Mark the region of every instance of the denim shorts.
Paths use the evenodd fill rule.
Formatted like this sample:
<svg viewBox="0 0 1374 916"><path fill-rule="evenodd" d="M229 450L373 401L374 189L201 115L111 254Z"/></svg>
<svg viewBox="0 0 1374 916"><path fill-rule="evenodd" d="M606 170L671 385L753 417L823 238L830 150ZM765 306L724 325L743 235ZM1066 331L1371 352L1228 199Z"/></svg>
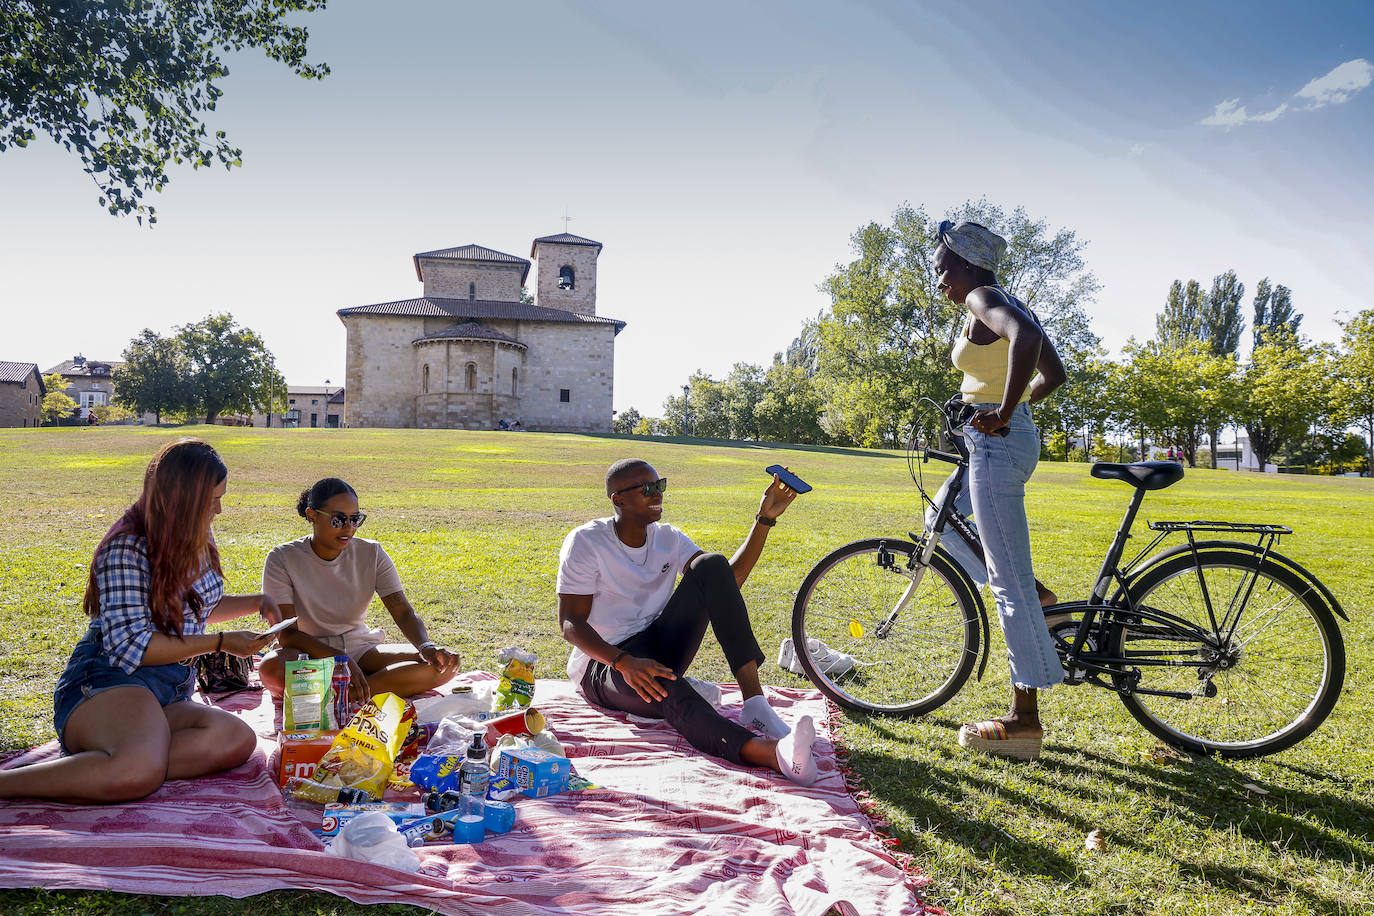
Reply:
<svg viewBox="0 0 1374 916"><path fill-rule="evenodd" d="M54 726L64 751L68 751L63 736L65 726L72 713L82 702L102 692L119 687L137 686L149 690L163 707L190 699L194 686L194 668L180 663L138 667L131 675L111 664L104 653L99 629L92 624L74 650L54 692Z"/></svg>

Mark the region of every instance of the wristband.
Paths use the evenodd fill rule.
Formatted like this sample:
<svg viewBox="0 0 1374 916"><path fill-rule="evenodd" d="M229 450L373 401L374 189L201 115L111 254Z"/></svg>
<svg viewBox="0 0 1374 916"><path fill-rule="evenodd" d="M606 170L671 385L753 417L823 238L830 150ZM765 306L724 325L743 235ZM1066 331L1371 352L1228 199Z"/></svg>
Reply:
<svg viewBox="0 0 1374 916"><path fill-rule="evenodd" d="M756 517L757 522L767 527L773 527L776 523L776 518L770 518L766 517L759 513Z"/></svg>
<svg viewBox="0 0 1374 916"><path fill-rule="evenodd" d="M215 652L220 652L222 648L223 638L223 632L219 632Z"/></svg>
<svg viewBox="0 0 1374 916"><path fill-rule="evenodd" d="M614 671L616 663L627 654L627 650L622 649L617 654L607 665Z"/></svg>
<svg viewBox="0 0 1374 916"><path fill-rule="evenodd" d="M427 648L432 648L437 649L438 647L434 641L426 640L417 647L417 651L422 653Z"/></svg>

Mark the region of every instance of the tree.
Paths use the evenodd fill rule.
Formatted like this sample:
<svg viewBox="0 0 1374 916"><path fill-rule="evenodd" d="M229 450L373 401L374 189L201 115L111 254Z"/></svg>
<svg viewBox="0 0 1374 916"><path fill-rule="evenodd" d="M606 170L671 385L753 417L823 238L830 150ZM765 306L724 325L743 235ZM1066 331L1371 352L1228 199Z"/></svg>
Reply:
<svg viewBox="0 0 1374 916"><path fill-rule="evenodd" d="M791 443L823 443L829 440L820 422L823 402L811 378L803 368L778 362L768 370L764 384L765 393L758 405L758 439Z"/></svg>
<svg viewBox="0 0 1374 916"><path fill-rule="evenodd" d="M1240 311L1240 302L1245 292L1245 285L1239 281L1233 269L1214 277L1210 292L1204 301L1199 316L1199 339L1203 341L1214 356L1237 353L1244 326L1244 320Z"/></svg>
<svg viewBox="0 0 1374 916"><path fill-rule="evenodd" d="M1244 320L1240 311L1240 302L1244 295L1245 285L1239 282L1233 269L1214 277L1213 283L1200 315L1200 338L1207 346L1213 356L1220 357L1237 354L1240 340L1244 329ZM1216 469L1217 444L1219 429L1217 425L1208 426L1209 444L1209 463L1211 468Z"/></svg>
<svg viewBox="0 0 1374 916"><path fill-rule="evenodd" d="M1041 431L1043 450L1048 432L1057 431L1064 434L1052 440L1063 443L1061 455L1067 461L1069 440L1080 434L1089 442L1094 431L1101 433L1109 421L1122 408L1112 401L1112 365L1106 360L1104 350L1099 346L1086 353L1074 353L1072 359L1065 359L1067 377L1064 384L1036 407L1036 422Z"/></svg>
<svg viewBox="0 0 1374 916"><path fill-rule="evenodd" d="M190 367L189 403L194 412L204 414L206 424L212 424L222 412L250 414L267 406L274 390L286 390L285 379L275 370L275 360L259 336L251 330L239 327L229 314L219 314L178 328L177 341Z"/></svg>
<svg viewBox="0 0 1374 916"><path fill-rule="evenodd" d="M1332 411L1341 422L1358 424L1365 434L1370 473L1374 475L1374 309L1366 309L1342 325L1342 351L1338 359L1337 379L1332 391Z"/></svg>
<svg viewBox="0 0 1374 916"><path fill-rule="evenodd" d="M869 223L850 236L856 259L837 267L820 287L831 297L831 310L816 323L815 382L825 404L824 429L840 441L872 446L899 444L911 420L913 404L923 395L942 402L957 385L958 376L949 362L954 338L963 326L967 310L947 300L938 288L932 266L938 220L906 204L894 211L891 226ZM1080 256L1084 245L1070 229L1051 232L1044 221L1032 221L1022 208L1009 213L982 200L966 203L948 216L952 219L971 219L1000 231L1008 241L1008 250L997 274L1004 288L1031 306L1060 350L1081 351L1097 343L1082 309L1099 287ZM800 340L796 351L807 352Z"/></svg>
<svg viewBox="0 0 1374 916"><path fill-rule="evenodd" d="M638 410L633 406L624 411L618 412L612 421L612 432L620 434L633 434L642 418Z"/></svg>
<svg viewBox="0 0 1374 916"><path fill-rule="evenodd" d="M69 383L59 372L43 376L43 383L46 393L41 404L42 422L55 424L60 420L71 415L80 405L64 392Z"/></svg>
<svg viewBox="0 0 1374 916"><path fill-rule="evenodd" d="M1154 340L1140 346L1132 338L1124 349L1127 361L1120 377L1122 387L1126 388L1127 415L1141 433L1141 453L1145 454L1145 436L1181 448L1189 465L1195 466L1197 454L1204 433L1231 420L1239 410L1237 381L1238 367L1234 355L1213 355L1202 341L1193 339L1176 346L1166 346Z"/></svg>
<svg viewBox="0 0 1374 916"><path fill-rule="evenodd" d="M241 165L242 151L231 146L223 130L209 135L205 119L223 93L216 82L230 73L221 55L257 47L301 77L318 80L328 74L329 66L305 63L308 30L286 23L291 14L323 8L327 0L109 0L98 3L17 0L0 5L0 150L26 146L41 131L78 156L98 188L100 204L114 214L132 214L156 223L155 209L141 202L146 190L161 191L169 180L167 164L189 162L194 169L218 163L228 168Z"/></svg>
<svg viewBox="0 0 1374 916"><path fill-rule="evenodd" d="M176 338L164 338L146 327L122 353L123 365L116 367L112 374L115 390L115 402L137 413L153 413L157 424L161 424L164 413L186 411L190 401L190 367Z"/></svg>
<svg viewBox="0 0 1374 916"><path fill-rule="evenodd" d="M1328 388L1335 361L1329 345L1311 345L1284 328L1266 332L1260 346L1255 349L1243 378L1245 392L1241 413L1252 449L1262 470L1278 452L1304 439L1313 426L1320 423L1329 410Z"/></svg>
<svg viewBox="0 0 1374 916"><path fill-rule="evenodd" d="M735 364L723 385L725 392L725 410L728 422L730 439L755 440L760 438L758 414L760 403L766 395L768 387L764 372L760 366L741 362Z"/></svg>
<svg viewBox="0 0 1374 916"><path fill-rule="evenodd" d="M1201 339L1203 302L1200 284L1195 280L1189 280L1186 287L1178 279L1171 284L1164 309L1156 318L1156 339L1162 347L1176 346L1186 341Z"/></svg>
<svg viewBox="0 0 1374 916"><path fill-rule="evenodd" d="M1253 303L1252 340L1252 349L1258 349L1261 345L1266 332L1286 329L1294 338L1298 335L1303 316L1294 312L1289 289L1281 285L1271 288L1267 276L1258 283Z"/></svg>

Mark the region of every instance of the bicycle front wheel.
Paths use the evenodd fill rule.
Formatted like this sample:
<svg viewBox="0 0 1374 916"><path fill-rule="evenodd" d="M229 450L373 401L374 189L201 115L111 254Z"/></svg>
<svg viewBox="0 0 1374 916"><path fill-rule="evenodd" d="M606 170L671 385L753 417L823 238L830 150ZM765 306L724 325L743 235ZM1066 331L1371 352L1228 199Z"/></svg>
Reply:
<svg viewBox="0 0 1374 916"><path fill-rule="evenodd" d="M937 550L928 566L908 567L916 545L894 539L870 539L849 544L824 557L806 577L793 606L792 630L795 653L808 678L833 701L851 710L899 715L920 715L939 707L954 696L969 676L977 658L980 635L978 598L953 560Z"/></svg>
<svg viewBox="0 0 1374 916"><path fill-rule="evenodd" d="M1334 617L1318 589L1291 570L1247 551L1216 549L1203 552L1197 560L1187 551L1146 568L1128 588L1140 618L1114 629L1112 654L1132 660L1116 683L1134 688L1121 699L1132 716L1149 731L1169 744L1196 753L1216 753L1228 757L1254 757L1286 749L1310 734L1327 717L1339 696L1346 668L1343 641ZM1186 697L1141 693L1141 689L1166 691Z"/></svg>

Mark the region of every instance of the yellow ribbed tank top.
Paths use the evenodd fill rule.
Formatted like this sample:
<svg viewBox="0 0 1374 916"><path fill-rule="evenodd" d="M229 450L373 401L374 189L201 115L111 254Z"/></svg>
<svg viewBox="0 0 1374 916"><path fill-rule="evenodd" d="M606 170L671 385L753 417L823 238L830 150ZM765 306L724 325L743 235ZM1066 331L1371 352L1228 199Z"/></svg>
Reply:
<svg viewBox="0 0 1374 916"><path fill-rule="evenodd" d="M965 374L960 389L965 403L1001 403L1005 392L1009 365L1009 340L999 337L992 343L985 345L974 344L970 337L973 319L970 315L954 345L951 353L953 365ZM1029 401L1028 389L1021 393L1018 403Z"/></svg>

